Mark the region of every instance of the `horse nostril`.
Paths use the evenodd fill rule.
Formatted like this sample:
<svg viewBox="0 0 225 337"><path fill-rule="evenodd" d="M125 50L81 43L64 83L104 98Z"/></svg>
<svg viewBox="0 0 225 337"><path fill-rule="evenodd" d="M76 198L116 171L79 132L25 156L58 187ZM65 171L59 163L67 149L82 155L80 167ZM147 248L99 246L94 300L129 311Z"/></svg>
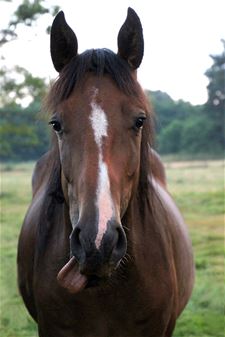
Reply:
<svg viewBox="0 0 225 337"><path fill-rule="evenodd" d="M117 249L119 250L123 249L124 245L124 237L123 233L120 229L120 228L117 229L118 235L118 240L116 246Z"/></svg>
<svg viewBox="0 0 225 337"><path fill-rule="evenodd" d="M82 258L83 256L83 250L80 237L81 233L81 229L79 227L75 227L73 231L70 238L70 243L72 255L73 255L79 263Z"/></svg>
<svg viewBox="0 0 225 337"><path fill-rule="evenodd" d="M116 227L117 235L117 241L114 247L113 248L111 258L113 262L117 264L122 258L125 254L127 249L127 241L125 233L121 225L117 228Z"/></svg>

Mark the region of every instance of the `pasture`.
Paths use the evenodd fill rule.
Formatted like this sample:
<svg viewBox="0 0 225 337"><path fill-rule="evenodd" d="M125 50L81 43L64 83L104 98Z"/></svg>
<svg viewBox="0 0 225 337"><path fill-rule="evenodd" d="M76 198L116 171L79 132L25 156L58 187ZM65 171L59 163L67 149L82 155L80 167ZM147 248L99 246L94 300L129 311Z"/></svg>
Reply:
<svg viewBox="0 0 225 337"><path fill-rule="evenodd" d="M166 163L169 190L177 202L183 214L188 225L193 244L196 267L196 281L192 298L187 307L178 321L174 337L224 337L224 265L223 261L224 239L223 235L224 225L224 174L222 161L215 161L193 162L189 161L177 163ZM0 241L0 302L1 310L0 333L1 337L37 337L36 326L28 315L18 294L16 278L16 256L18 235L22 221L31 197L31 178L33 163L22 163L13 165L9 164L2 165L1 172L1 218Z"/></svg>

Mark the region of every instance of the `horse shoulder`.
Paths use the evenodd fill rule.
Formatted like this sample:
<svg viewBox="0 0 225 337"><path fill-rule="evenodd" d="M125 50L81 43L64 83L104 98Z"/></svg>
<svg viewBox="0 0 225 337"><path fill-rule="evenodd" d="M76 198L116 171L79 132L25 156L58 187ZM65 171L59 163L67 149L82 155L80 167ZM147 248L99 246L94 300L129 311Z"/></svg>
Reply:
<svg viewBox="0 0 225 337"><path fill-rule="evenodd" d="M151 170L151 172L153 176L157 181L159 184L165 188L167 188L167 182L165 168L163 163L159 155L154 149L150 148L149 152L150 156Z"/></svg>
<svg viewBox="0 0 225 337"><path fill-rule="evenodd" d="M37 315L34 301L33 290L33 274L35 259L35 248L37 245L37 231L39 215L40 210L43 199L45 192L46 170L48 158L48 153L41 157L35 166L32 178L32 200L30 205L25 216L22 226L19 238L18 247L17 263L18 269L18 283L19 289L26 305L28 310L33 318L36 319Z"/></svg>
<svg viewBox="0 0 225 337"><path fill-rule="evenodd" d="M18 270L18 284L20 292L23 298L29 312L34 319L36 319L36 310L34 301L33 288L33 273L35 261L35 248L37 243L36 240L37 224L36 220L37 210L38 209L37 205L39 201L35 195L29 207L24 220L21 230L19 238L18 247L17 264Z"/></svg>
<svg viewBox="0 0 225 337"><path fill-rule="evenodd" d="M152 180L152 184L158 198L165 212L165 216L166 222L164 231L168 231L172 250L172 256L173 258L171 262L173 266L176 281L177 285L178 297L178 315L182 311L189 299L193 288L194 280L194 267L193 258L192 247L187 227L181 214L172 197L169 193L157 180L153 178Z"/></svg>

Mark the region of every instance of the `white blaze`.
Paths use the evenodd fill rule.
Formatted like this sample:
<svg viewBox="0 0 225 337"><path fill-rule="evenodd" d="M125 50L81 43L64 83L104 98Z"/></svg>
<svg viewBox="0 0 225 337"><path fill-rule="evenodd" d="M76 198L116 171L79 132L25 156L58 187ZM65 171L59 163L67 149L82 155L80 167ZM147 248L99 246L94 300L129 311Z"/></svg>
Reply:
<svg viewBox="0 0 225 337"><path fill-rule="evenodd" d="M91 104L92 112L90 117L91 123L94 133L95 140L98 146L100 153L101 155L102 153L102 138L107 136L107 132L108 122L105 113L100 106L93 102Z"/></svg>
<svg viewBox="0 0 225 337"><path fill-rule="evenodd" d="M110 189L110 184L107 164L103 160L102 147L102 143L103 137L107 137L107 133L108 123L106 115L103 109L94 101L90 104L92 109L90 119L94 134L95 141L98 147L99 154L98 163L98 177L97 184L96 201L96 205L99 211L99 219L97 235L95 241L97 249L99 249L103 236L107 229L107 222L112 218L113 214L113 207Z"/></svg>

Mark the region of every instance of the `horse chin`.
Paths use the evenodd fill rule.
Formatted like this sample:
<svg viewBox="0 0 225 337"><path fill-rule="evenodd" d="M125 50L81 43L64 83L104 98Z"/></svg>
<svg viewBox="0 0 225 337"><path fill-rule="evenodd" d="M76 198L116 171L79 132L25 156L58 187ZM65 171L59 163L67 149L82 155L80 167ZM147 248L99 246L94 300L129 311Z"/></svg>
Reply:
<svg viewBox="0 0 225 337"><path fill-rule="evenodd" d="M89 276L88 279L87 286L86 284L86 289L100 287L100 286L104 286L107 282L108 281L108 277L103 277L105 278L101 277L101 278L97 276L93 275L94 276Z"/></svg>

